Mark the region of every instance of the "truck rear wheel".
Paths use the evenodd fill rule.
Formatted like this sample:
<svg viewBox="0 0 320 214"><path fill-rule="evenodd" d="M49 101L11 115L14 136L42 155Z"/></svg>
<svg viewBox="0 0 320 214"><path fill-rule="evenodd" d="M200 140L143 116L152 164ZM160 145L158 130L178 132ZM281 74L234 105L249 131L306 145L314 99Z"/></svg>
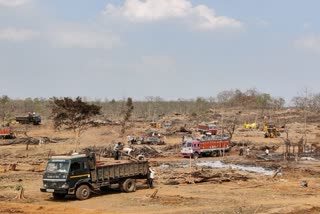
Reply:
<svg viewBox="0 0 320 214"><path fill-rule="evenodd" d="M219 151L213 151L211 154L212 157L218 157L219 155Z"/></svg>
<svg viewBox="0 0 320 214"><path fill-rule="evenodd" d="M124 192L135 192L136 190L136 184L135 179L129 179L131 178L127 179L126 179L122 185L122 188Z"/></svg>
<svg viewBox="0 0 320 214"><path fill-rule="evenodd" d="M76 198L80 200L85 200L89 198L91 194L91 191L88 185L81 185L81 186L77 188L76 193Z"/></svg>

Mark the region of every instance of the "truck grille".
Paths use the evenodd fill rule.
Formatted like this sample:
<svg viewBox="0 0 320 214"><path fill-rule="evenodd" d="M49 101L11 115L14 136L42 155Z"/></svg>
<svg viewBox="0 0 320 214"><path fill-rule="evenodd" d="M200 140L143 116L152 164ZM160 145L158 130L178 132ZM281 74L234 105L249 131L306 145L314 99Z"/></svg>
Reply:
<svg viewBox="0 0 320 214"><path fill-rule="evenodd" d="M51 182L47 181L43 183L46 185L46 188L50 188L55 189L55 188L59 188L66 182Z"/></svg>

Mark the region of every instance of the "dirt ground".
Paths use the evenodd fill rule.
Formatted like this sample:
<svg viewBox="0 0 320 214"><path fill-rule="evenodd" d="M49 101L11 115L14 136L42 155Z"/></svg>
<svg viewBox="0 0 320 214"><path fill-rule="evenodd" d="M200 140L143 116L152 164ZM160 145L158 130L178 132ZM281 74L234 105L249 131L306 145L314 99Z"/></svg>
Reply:
<svg viewBox="0 0 320 214"><path fill-rule="evenodd" d="M66 139L60 142L41 145L30 145L28 151L25 144L1 146L0 151L1 162L0 169L0 213L66 214L115 213L120 214L125 213L136 214L171 213L179 214L186 213L291 213L320 213L320 181L320 165L318 160L278 161L271 161L259 160L254 157L239 156L236 147L224 157L209 157L196 160L180 157L178 149L174 149L166 156L149 159L156 171L155 188L150 190L144 181L139 181L137 191L133 193L125 193L114 190L105 193L97 192L88 200L80 201L71 196L59 201L53 199L51 194L39 192L42 185L42 174L49 154L60 154L67 153L75 149L71 133L65 132L55 132L50 125L34 126L28 135L36 138L46 136L51 138L58 137ZM259 174L227 168L223 171L232 174L237 173L248 178L247 180L232 180L220 182L212 182L172 184L167 182L171 174L180 173L186 177L193 172L201 169L193 164L203 161L223 161L227 163L240 163L267 167L273 171L282 166L282 174L276 176ZM81 138L80 147L97 146L107 146L119 140L117 127L104 126L88 129ZM235 132L234 141L250 141L256 147L267 145L278 145L277 150L270 152L274 154L281 154L283 142L282 138L270 139L265 139L261 131ZM179 144L181 140L180 134L166 137L167 144ZM310 139L316 141L316 137L319 130L316 126L309 126L310 131L308 135ZM14 199L18 193L17 188L23 186L25 199ZM146 128L142 125L135 125L135 130L140 131ZM10 164L17 163L16 170L8 170ZM301 187L301 181L307 181L308 187ZM222 169L208 169L214 172L220 173ZM1 140L0 145L8 141L9 140ZM175 165L188 167L166 167ZM151 196L156 190L156 195L153 199ZM160 151L165 146L157 146ZM293 137L300 138L299 135Z"/></svg>

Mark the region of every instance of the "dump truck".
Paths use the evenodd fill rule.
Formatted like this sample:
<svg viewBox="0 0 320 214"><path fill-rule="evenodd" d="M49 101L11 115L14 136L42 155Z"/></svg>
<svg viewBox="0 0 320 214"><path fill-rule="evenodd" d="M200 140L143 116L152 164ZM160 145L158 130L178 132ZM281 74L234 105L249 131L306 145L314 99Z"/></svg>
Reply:
<svg viewBox="0 0 320 214"><path fill-rule="evenodd" d="M200 139L189 139L184 141L180 152L181 153L183 157L190 157L197 158L203 156L214 156L212 157L218 156L223 152L228 152L230 149L230 138L226 136L213 136L211 137L207 137Z"/></svg>
<svg viewBox="0 0 320 214"><path fill-rule="evenodd" d="M217 126L214 124L199 124L197 129L198 131L199 132L203 134L209 133L213 135L216 135L218 131Z"/></svg>
<svg viewBox="0 0 320 214"><path fill-rule="evenodd" d="M41 118L40 116L33 113L33 114L30 113L26 116L17 116L16 118L16 122L20 123L21 124L28 124L39 125L41 122Z"/></svg>
<svg viewBox="0 0 320 214"><path fill-rule="evenodd" d="M48 161L43 177L43 186L40 188L41 192L52 193L54 199L62 199L67 195L75 195L77 199L82 200L88 199L93 191L101 190L104 191L109 189L115 185L123 192L136 192L136 179L147 179L148 177L149 166L148 161L138 161L122 160L114 162L114 160L110 160L106 162L96 161L96 156L94 152L90 152L89 154L75 154L67 156L52 156Z"/></svg>
<svg viewBox="0 0 320 214"><path fill-rule="evenodd" d="M11 139L16 137L15 134L10 127L0 127L0 138L5 139Z"/></svg>

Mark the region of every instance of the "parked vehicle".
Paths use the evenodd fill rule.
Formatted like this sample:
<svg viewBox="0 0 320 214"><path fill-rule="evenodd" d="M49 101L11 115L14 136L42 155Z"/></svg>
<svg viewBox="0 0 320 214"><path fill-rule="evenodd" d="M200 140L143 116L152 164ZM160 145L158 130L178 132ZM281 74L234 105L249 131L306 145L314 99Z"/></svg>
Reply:
<svg viewBox="0 0 320 214"><path fill-rule="evenodd" d="M5 139L11 139L16 137L15 134L10 127L0 127L0 138Z"/></svg>
<svg viewBox="0 0 320 214"><path fill-rule="evenodd" d="M143 142L146 144L155 145L163 145L166 143L159 138L161 137L148 137L146 138L145 138Z"/></svg>
<svg viewBox="0 0 320 214"><path fill-rule="evenodd" d="M34 125L39 125L41 122L41 118L40 116L35 114L36 113L29 113L28 116L17 116L16 118L16 122L19 122L21 124L30 124L32 123Z"/></svg>
<svg viewBox="0 0 320 214"><path fill-rule="evenodd" d="M199 124L198 127L198 131L203 134L210 133L213 135L216 135L218 131L217 126L214 124Z"/></svg>
<svg viewBox="0 0 320 214"><path fill-rule="evenodd" d="M128 136L127 142L130 144L142 144L144 142L144 138L142 137L140 137Z"/></svg>
<svg viewBox="0 0 320 214"><path fill-rule="evenodd" d="M90 196L92 191L101 190L106 190L112 186L110 185L118 184L120 190L126 192L132 192L136 191L136 179L147 179L149 167L148 161L125 162L115 163L97 163L95 153L91 152L88 155L84 154L77 154L69 156L53 156L48 161L46 169L43 175L43 187L39 189L43 192L52 193L55 199L61 199L68 195L75 195L77 199L82 200L88 199Z"/></svg>
<svg viewBox="0 0 320 214"><path fill-rule="evenodd" d="M219 156L221 152L228 152L230 148L230 138L225 136L214 136L212 137L206 137L202 139L200 139L184 141L182 146L181 153L184 157L190 157L197 158L203 156Z"/></svg>
<svg viewBox="0 0 320 214"><path fill-rule="evenodd" d="M159 135L157 135L155 136L136 137L133 137L129 136L128 139L128 143L131 144L141 144L158 145L163 145L166 143L162 140L161 135L159 138Z"/></svg>
<svg viewBox="0 0 320 214"><path fill-rule="evenodd" d="M173 124L172 121L165 121L163 125L164 130L165 129L169 129L172 128Z"/></svg>

